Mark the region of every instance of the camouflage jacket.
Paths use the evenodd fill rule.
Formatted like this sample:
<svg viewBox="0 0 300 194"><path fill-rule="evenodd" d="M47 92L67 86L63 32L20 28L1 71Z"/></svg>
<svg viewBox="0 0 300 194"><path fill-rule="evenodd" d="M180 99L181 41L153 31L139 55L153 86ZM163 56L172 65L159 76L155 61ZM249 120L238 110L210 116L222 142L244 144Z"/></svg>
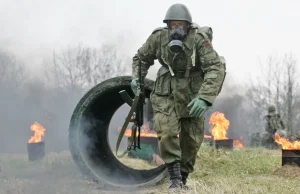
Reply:
<svg viewBox="0 0 300 194"><path fill-rule="evenodd" d="M275 133L277 129L278 130L284 130L285 128L285 124L283 120L280 116L279 114L269 114L265 116L266 123L265 124L265 130L270 133Z"/></svg>
<svg viewBox="0 0 300 194"><path fill-rule="evenodd" d="M137 76L139 63L142 65L142 75L145 76L150 66L154 64L154 60L158 59L159 63L163 66L158 71L157 76L150 100L151 100L154 110L168 115L172 112L174 108L176 113L179 118L186 117L190 117L187 105L193 98L198 97L208 102L209 106L211 106L222 87L225 76L226 67L217 53L213 48L210 38L198 28L195 24L190 30L183 42L184 47L182 52L174 53L168 47L169 40L167 27L155 29L133 58L133 62L132 66L133 72L133 77Z"/></svg>
<svg viewBox="0 0 300 194"><path fill-rule="evenodd" d="M300 132L297 132L296 135L296 141L300 141Z"/></svg>

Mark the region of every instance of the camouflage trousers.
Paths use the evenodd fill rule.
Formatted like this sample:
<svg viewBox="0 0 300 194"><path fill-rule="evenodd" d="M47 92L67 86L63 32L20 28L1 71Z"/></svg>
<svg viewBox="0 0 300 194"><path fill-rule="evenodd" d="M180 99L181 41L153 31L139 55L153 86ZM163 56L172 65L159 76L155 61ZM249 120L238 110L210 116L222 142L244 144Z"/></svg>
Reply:
<svg viewBox="0 0 300 194"><path fill-rule="evenodd" d="M199 150L204 137L204 121L203 117L199 118L184 118L178 119L174 111L169 115L158 112L155 113L154 118L154 128L157 133L159 142L159 147L162 159L167 164L177 161L181 163L181 170L184 172L190 173L194 171L194 166L196 159L198 150Z"/></svg>

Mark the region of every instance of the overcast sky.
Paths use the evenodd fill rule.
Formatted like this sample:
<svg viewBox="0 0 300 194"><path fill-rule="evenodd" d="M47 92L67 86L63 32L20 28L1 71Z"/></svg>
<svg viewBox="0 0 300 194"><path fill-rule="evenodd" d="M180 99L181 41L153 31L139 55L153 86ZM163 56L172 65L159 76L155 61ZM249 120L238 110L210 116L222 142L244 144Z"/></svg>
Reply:
<svg viewBox="0 0 300 194"><path fill-rule="evenodd" d="M194 22L202 26L209 26L213 27L214 37L213 44L216 51L226 59L228 72L236 82L244 82L249 75L254 76L258 73L256 66L259 57L264 59L271 54L292 52L300 61L300 51L299 47L300 41L300 0L214 0L204 1L188 0L184 1L158 0L145 1L141 0L112 0L106 1L98 0L0 0L0 47L8 49L18 55L33 69L40 70L43 58L49 56L53 49L58 50L80 43L90 46L98 46L104 42L119 42L120 50L130 56L134 55L136 51L144 42L155 27L165 26L162 21L168 8L175 3L183 3L189 8ZM152 73L157 69L153 68Z"/></svg>

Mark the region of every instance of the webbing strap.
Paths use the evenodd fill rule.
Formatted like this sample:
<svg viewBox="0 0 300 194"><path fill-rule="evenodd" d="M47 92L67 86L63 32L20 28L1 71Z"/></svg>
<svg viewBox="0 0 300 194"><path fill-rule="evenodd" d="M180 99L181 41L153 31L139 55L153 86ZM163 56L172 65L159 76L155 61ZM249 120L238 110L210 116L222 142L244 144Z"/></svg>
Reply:
<svg viewBox="0 0 300 194"><path fill-rule="evenodd" d="M116 155L118 158L122 158L123 157L130 151L132 143L136 136L136 129L133 128L130 140L129 140L127 149L122 153L124 154L118 155L118 151L121 141L129 123L131 121L131 117L133 116L134 111L135 111L138 104L139 98L140 100L140 95L137 96L135 96L133 103L131 108L123 125L118 138L116 146Z"/></svg>

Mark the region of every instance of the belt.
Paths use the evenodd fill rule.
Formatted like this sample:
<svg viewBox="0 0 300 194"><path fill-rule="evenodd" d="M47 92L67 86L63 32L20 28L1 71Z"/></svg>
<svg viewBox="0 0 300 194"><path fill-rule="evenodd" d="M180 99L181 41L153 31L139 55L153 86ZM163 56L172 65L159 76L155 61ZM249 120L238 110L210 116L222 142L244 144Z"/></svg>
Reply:
<svg viewBox="0 0 300 194"><path fill-rule="evenodd" d="M185 78L185 76L186 70L174 70L174 76L180 78ZM198 70L199 71L192 71L190 70L188 78L189 77L196 77L203 76L203 72ZM168 69L168 66L166 65L161 65L165 68Z"/></svg>
<svg viewBox="0 0 300 194"><path fill-rule="evenodd" d="M200 71L192 71L190 72L188 77L198 77L203 75L204 74ZM185 70L183 71L176 71L174 72L174 76L180 78L185 78L185 75L186 71Z"/></svg>
<svg viewBox="0 0 300 194"><path fill-rule="evenodd" d="M175 77L184 78L185 76L185 71L178 71L174 72L175 76L174 74Z"/></svg>

